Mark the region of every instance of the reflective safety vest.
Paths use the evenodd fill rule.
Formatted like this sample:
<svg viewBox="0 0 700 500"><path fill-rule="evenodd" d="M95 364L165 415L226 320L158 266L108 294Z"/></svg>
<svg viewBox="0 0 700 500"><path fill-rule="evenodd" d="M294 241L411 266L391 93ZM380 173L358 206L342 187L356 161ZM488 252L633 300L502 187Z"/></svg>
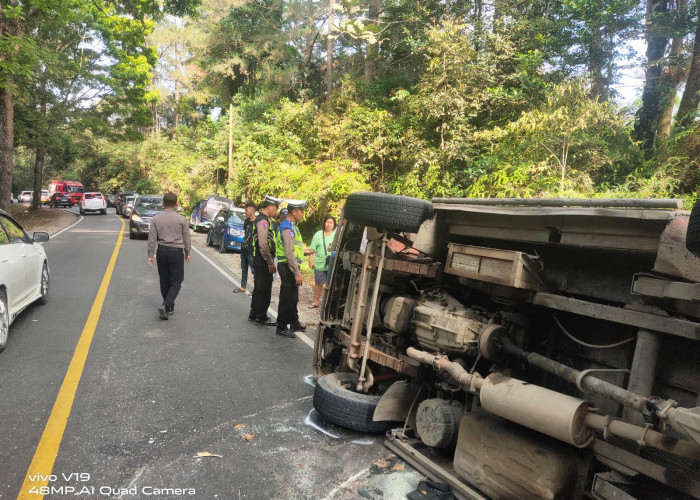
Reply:
<svg viewBox="0 0 700 500"><path fill-rule="evenodd" d="M257 229L257 223L264 219L267 223L268 227L267 237L267 241L268 247L270 251L270 255L274 257L276 250L276 239L275 235L276 233L271 226L270 220L265 214L260 213L256 218L253 224L253 233L252 237L253 243L253 256L257 255L259 252L259 239Z"/></svg>
<svg viewBox="0 0 700 500"><path fill-rule="evenodd" d="M298 262L301 263L304 257L304 246L300 232L296 224L292 224L289 220L285 219L280 225L277 231L275 231L276 245L276 255L279 262L286 262L287 260L282 235L282 230L287 229L292 230L293 234L294 248L294 255Z"/></svg>

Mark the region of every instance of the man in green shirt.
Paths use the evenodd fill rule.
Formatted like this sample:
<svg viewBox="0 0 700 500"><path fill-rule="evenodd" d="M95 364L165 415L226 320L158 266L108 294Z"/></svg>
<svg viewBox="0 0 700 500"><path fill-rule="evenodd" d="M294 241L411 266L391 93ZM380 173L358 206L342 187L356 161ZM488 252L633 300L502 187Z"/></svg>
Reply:
<svg viewBox="0 0 700 500"><path fill-rule="evenodd" d="M310 248L314 253L309 255L309 264L310 268L314 269L314 277L315 281L313 302L309 306L311 309L319 307L324 287L328 280L328 257L330 253L330 247L335 235L336 220L330 214L324 218L323 229L320 230L313 236Z"/></svg>

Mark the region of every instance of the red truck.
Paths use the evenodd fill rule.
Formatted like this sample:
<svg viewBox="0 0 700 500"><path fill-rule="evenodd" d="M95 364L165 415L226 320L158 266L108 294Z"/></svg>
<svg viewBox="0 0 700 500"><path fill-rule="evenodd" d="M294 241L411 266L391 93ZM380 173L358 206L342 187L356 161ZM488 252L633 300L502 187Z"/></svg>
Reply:
<svg viewBox="0 0 700 500"><path fill-rule="evenodd" d="M70 197L72 202L74 205L79 204L84 191L84 187L80 182L74 181L62 181L54 180L49 185L49 190L50 194L57 192L67 193Z"/></svg>

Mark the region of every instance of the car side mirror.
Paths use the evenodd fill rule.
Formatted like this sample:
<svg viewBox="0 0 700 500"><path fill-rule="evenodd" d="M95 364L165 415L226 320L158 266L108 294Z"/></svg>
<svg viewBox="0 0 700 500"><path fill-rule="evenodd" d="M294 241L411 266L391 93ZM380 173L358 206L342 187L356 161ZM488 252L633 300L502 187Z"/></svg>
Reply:
<svg viewBox="0 0 700 500"><path fill-rule="evenodd" d="M33 233L33 241L39 243L49 241L49 232L38 231Z"/></svg>

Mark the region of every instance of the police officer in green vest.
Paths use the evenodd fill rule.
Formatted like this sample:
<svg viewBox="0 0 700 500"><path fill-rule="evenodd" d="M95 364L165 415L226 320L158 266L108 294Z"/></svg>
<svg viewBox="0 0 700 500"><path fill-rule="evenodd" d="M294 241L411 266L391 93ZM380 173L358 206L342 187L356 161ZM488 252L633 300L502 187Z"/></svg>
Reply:
<svg viewBox="0 0 700 500"><path fill-rule="evenodd" d="M281 282L279 298L277 325L276 333L284 337L295 338L295 331L303 331L307 328L299 322L297 307L298 301L298 288L303 283L300 264L304 258L304 245L297 224L303 217L303 212L306 202L298 200L289 201L287 217L280 223L277 235L276 253L278 261L278 271Z"/></svg>

